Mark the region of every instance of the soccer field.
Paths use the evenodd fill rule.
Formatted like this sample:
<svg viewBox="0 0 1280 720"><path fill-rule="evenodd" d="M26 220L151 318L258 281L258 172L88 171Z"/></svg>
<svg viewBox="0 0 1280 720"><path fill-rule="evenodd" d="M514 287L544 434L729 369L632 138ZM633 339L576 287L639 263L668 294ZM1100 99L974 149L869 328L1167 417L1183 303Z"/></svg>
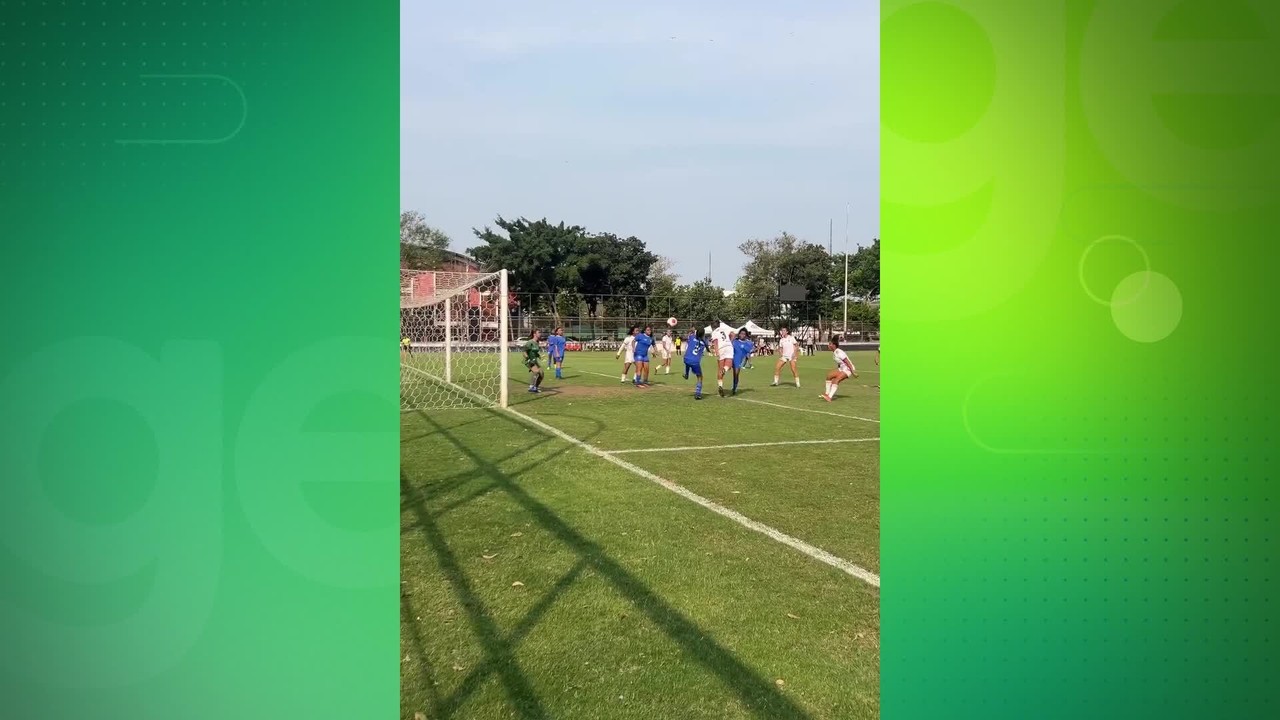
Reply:
<svg viewBox="0 0 1280 720"><path fill-rule="evenodd" d="M851 353L861 377L844 382L834 403L819 399L831 353L801 358L801 389L794 388L784 368L781 387L770 387L774 357L759 358L743 375L738 397L717 398L712 361L703 361L706 397L697 403L677 357L670 375L653 373L647 390L621 383L613 353L569 353L562 381L548 375L540 395L528 395L525 369L513 358L510 378L511 410L404 411L401 429L401 675L401 717L460 718L868 718L879 715L879 373L870 353Z"/></svg>

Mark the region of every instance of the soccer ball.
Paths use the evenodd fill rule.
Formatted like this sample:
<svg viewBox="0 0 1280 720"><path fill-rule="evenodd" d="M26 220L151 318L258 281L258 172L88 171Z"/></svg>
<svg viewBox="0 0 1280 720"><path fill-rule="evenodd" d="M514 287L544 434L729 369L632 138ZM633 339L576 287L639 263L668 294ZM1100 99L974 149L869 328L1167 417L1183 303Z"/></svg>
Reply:
<svg viewBox="0 0 1280 720"><path fill-rule="evenodd" d="M673 317L669 317L666 322L669 327L674 328L677 326L678 322L677 318Z"/></svg>

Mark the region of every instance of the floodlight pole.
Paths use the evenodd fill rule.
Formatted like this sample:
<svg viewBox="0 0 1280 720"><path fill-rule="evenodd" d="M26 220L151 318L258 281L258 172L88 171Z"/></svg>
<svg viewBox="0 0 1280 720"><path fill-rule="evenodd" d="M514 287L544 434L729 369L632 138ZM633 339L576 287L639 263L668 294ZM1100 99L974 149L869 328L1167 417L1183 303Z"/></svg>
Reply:
<svg viewBox="0 0 1280 720"><path fill-rule="evenodd" d="M848 301L848 262L849 258L848 253L849 208L849 204L846 202L846 219L845 230L844 253L844 281L843 304L843 316L842 333L847 333Z"/></svg>

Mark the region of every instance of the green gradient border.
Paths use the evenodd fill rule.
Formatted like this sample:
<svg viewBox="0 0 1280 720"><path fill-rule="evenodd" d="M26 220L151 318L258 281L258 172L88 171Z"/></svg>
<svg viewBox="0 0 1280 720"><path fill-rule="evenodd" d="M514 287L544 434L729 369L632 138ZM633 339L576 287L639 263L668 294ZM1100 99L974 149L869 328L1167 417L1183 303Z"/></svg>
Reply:
<svg viewBox="0 0 1280 720"><path fill-rule="evenodd" d="M882 158L885 363L882 440L882 705L884 718L1277 717L1276 591L1274 332L1270 330L1280 167L1279 5L1255 0L1228 2L882 2Z"/></svg>
<svg viewBox="0 0 1280 720"><path fill-rule="evenodd" d="M398 198L398 5L386 2L131 0L124 2L0 1L0 293L8 320L0 352L1 471L5 493L0 508L0 692L6 717L193 718L374 718L398 713L397 371L387 338L395 339L394 243Z"/></svg>

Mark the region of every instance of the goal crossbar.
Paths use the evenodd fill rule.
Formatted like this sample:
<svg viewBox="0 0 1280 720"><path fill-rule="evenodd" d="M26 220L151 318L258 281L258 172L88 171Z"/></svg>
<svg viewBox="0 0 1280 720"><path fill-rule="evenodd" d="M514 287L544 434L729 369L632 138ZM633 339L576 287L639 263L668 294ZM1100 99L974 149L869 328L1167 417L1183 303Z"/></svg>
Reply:
<svg viewBox="0 0 1280 720"><path fill-rule="evenodd" d="M401 309L428 306L439 302L448 297L455 296L486 283L497 279L506 274L505 270L493 273L436 273L432 271L416 271L402 270L401 293ZM413 287L411 279L428 275L455 278L469 275L459 284L436 290L437 286L432 285L435 292L429 295L425 294L415 298L412 293ZM406 287L404 281L407 273L410 280L410 295L407 300L404 293Z"/></svg>

